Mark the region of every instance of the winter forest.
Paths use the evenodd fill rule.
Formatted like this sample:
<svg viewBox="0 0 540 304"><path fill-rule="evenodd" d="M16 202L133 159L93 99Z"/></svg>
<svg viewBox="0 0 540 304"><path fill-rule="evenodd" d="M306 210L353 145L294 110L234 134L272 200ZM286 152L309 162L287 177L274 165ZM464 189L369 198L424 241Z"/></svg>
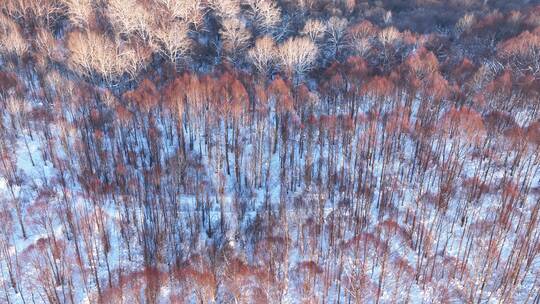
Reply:
<svg viewBox="0 0 540 304"><path fill-rule="evenodd" d="M34 304L283 303L316 304L405 303L540 304L540 2L528 0L0 0L0 304Z"/></svg>

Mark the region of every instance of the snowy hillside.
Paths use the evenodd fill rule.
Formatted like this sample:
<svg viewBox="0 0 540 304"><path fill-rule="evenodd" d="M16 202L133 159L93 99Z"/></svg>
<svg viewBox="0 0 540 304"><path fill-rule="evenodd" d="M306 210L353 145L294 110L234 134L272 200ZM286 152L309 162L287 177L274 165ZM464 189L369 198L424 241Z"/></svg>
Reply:
<svg viewBox="0 0 540 304"><path fill-rule="evenodd" d="M540 304L540 30L539 7L522 0L509 4L487 1L411 1L410 5L399 1L142 0L5 0L0 9L0 303L510 303Z"/></svg>

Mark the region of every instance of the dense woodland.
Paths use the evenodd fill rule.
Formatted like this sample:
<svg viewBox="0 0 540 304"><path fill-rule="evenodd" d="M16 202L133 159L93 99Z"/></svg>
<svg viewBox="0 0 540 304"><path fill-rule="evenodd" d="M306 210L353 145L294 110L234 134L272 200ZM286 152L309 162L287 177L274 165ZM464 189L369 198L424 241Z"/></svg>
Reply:
<svg viewBox="0 0 540 304"><path fill-rule="evenodd" d="M540 3L523 0L1 0L0 5L0 303L344 303L540 303Z"/></svg>

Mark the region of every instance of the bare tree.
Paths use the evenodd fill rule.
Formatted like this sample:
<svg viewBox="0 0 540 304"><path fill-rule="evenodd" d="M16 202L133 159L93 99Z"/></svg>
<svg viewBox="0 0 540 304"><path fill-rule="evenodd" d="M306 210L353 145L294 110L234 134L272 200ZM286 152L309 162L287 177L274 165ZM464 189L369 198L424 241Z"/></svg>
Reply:
<svg viewBox="0 0 540 304"><path fill-rule="evenodd" d="M318 19L308 19L305 24L301 32L300 33L310 38L313 42L318 43L324 38L324 35L326 31L326 24L320 20Z"/></svg>
<svg viewBox="0 0 540 304"><path fill-rule="evenodd" d="M93 9L92 5L93 1L89 0L62 0L63 4L67 7L67 14L71 23L75 26L79 27L84 28L88 26L93 13Z"/></svg>
<svg viewBox="0 0 540 304"><path fill-rule="evenodd" d="M318 51L317 47L313 41L306 37L291 37L278 47L278 56L284 70L291 78L295 76L301 77L312 68L317 57Z"/></svg>
<svg viewBox="0 0 540 304"><path fill-rule="evenodd" d="M241 9L240 8L240 3L236 0L210 0L209 3L210 8L214 11L217 16L223 19L239 17Z"/></svg>
<svg viewBox="0 0 540 304"><path fill-rule="evenodd" d="M117 51L114 43L104 36L95 32L73 32L68 35L67 44L70 54L69 63L71 68L85 76L92 77L96 72L106 79L112 78L115 74L114 63Z"/></svg>
<svg viewBox="0 0 540 304"><path fill-rule="evenodd" d="M0 51L8 55L13 55L21 59L29 50L29 45L22 35L19 25L12 20L8 17L1 13L0 14Z"/></svg>
<svg viewBox="0 0 540 304"><path fill-rule="evenodd" d="M248 51L248 57L251 62L260 73L264 75L268 75L271 71L273 67L276 63L276 45L273 39L269 36L264 36L264 37L257 39L253 48Z"/></svg>
<svg viewBox="0 0 540 304"><path fill-rule="evenodd" d="M117 63L115 66L117 76L128 75L131 79L135 78L140 71L146 66L151 58L152 53L153 49L145 44L141 43L136 40L131 40L126 43L119 41L115 42L118 50L117 57Z"/></svg>
<svg viewBox="0 0 540 304"><path fill-rule="evenodd" d="M540 34L538 30L533 32L525 31L516 37L511 38L503 42L498 45L498 56L506 62L510 64L515 71L522 73L532 73L536 78L540 77Z"/></svg>
<svg viewBox="0 0 540 304"><path fill-rule="evenodd" d="M197 28L202 24L204 15L204 8L203 4L201 0L154 0L155 2L164 6L173 19L181 19Z"/></svg>
<svg viewBox="0 0 540 304"><path fill-rule="evenodd" d="M363 21L349 28L348 32L348 47L356 53L361 56L366 56L372 48L372 43L377 33L377 28L373 24L368 21Z"/></svg>
<svg viewBox="0 0 540 304"><path fill-rule="evenodd" d="M180 59L185 58L191 49L192 42L188 35L189 30L187 25L183 22L179 21L174 21L161 26L153 32L158 44L160 45L160 51L170 60L175 64Z"/></svg>
<svg viewBox="0 0 540 304"><path fill-rule="evenodd" d="M377 38L381 51L378 55L381 61L381 66L385 68L392 66L393 61L398 53L400 48L402 39L401 34L395 27L388 27L383 29L378 33Z"/></svg>
<svg viewBox="0 0 540 304"><path fill-rule="evenodd" d="M389 46L393 45L398 42L401 36L399 31L394 27L391 26L383 29L378 33L377 37L379 42L385 46Z"/></svg>
<svg viewBox="0 0 540 304"><path fill-rule="evenodd" d="M151 21L151 16L149 12L135 0L110 0L107 13L110 21L113 25L119 34L128 36L136 34L143 38L147 38L148 33L147 32L149 24Z"/></svg>
<svg viewBox="0 0 540 304"><path fill-rule="evenodd" d="M45 28L40 28L36 30L36 34L34 38L34 42L36 47L36 51L49 60L57 62L64 62L66 58L65 50L59 40L55 39L53 35L50 31Z"/></svg>
<svg viewBox="0 0 540 304"><path fill-rule="evenodd" d="M281 10L277 6L275 2L268 0L248 0L247 2L250 8L249 12L251 16L254 25L256 29L258 29L260 33L267 34L273 33L281 21Z"/></svg>
<svg viewBox="0 0 540 304"><path fill-rule="evenodd" d="M22 20L26 25L50 25L62 11L62 8L58 0L43 0L39 1L31 0L5 0L0 6L10 16L18 20Z"/></svg>
<svg viewBox="0 0 540 304"><path fill-rule="evenodd" d="M463 33L467 33L471 30L473 26L476 21L474 14L470 13L463 15L460 19L459 19L455 25L455 29L454 30L457 37L461 36Z"/></svg>
<svg viewBox="0 0 540 304"><path fill-rule="evenodd" d="M228 59L232 62L236 62L241 57L248 46L251 35L249 31L245 26L242 21L237 18L228 18L222 21L222 27L220 31L221 38L223 42L223 49L225 52Z"/></svg>
<svg viewBox="0 0 540 304"><path fill-rule="evenodd" d="M346 31L348 23L347 19L333 16L326 22L326 28L327 43L331 57L334 58L338 55L339 51L343 46L345 41Z"/></svg>
<svg viewBox="0 0 540 304"><path fill-rule="evenodd" d="M80 74L87 77L92 77L97 76L102 77L105 81L110 82L126 73L133 77L140 69L148 58L150 54L139 45L117 44L104 35L94 31L84 32L75 31L69 34L67 41L67 46L70 52L68 63L72 68Z"/></svg>

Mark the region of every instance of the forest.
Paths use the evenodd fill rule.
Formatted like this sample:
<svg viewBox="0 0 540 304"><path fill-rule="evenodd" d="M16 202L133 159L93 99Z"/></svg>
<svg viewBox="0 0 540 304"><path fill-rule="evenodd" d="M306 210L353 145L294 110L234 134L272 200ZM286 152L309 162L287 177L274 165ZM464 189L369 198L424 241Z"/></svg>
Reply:
<svg viewBox="0 0 540 304"><path fill-rule="evenodd" d="M19 304L281 303L315 304L408 303L540 304L540 1L526 0L0 0L0 303Z"/></svg>

